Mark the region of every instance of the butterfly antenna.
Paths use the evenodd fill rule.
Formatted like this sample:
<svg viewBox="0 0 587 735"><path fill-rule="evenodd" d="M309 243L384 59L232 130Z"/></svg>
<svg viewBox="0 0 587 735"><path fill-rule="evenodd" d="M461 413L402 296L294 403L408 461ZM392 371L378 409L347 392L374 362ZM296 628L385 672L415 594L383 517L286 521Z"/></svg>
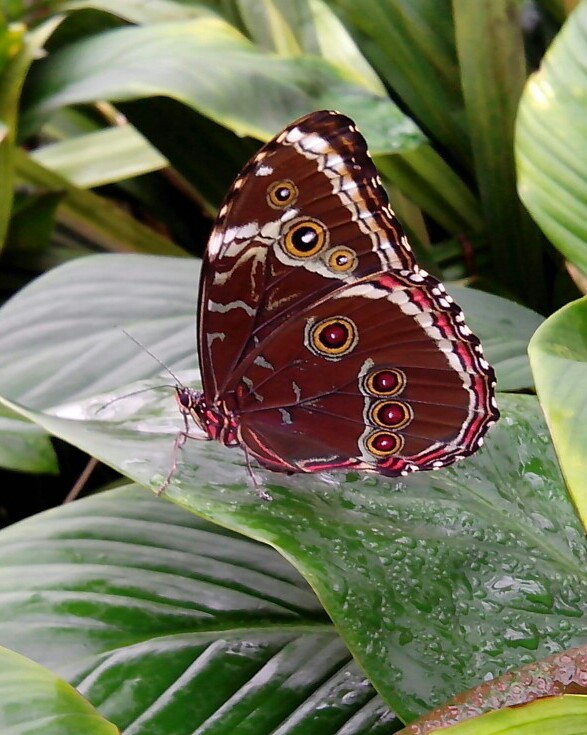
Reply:
<svg viewBox="0 0 587 735"><path fill-rule="evenodd" d="M160 365L168 372L175 381L177 386L183 386L183 384L169 366L165 363L141 342L124 328L120 327L121 331L139 347L156 361Z"/></svg>
<svg viewBox="0 0 587 735"><path fill-rule="evenodd" d="M160 384L160 385L148 387L136 390L126 394L112 398L104 403L96 410L96 415L111 405L116 402L136 395L142 393L154 390L165 387L170 388L175 388L176 386L169 384Z"/></svg>

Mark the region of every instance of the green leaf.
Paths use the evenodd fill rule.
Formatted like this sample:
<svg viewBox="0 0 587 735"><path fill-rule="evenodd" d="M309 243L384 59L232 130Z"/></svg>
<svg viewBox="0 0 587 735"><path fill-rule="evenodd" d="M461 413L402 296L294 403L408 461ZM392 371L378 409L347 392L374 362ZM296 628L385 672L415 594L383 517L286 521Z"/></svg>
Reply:
<svg viewBox="0 0 587 735"><path fill-rule="evenodd" d="M295 23L288 16L288 8L275 0L264 0L253 2L246 0L237 0L238 10L250 38L257 46L266 51L273 51L279 54L296 56L301 53L302 48L296 37ZM290 17L294 15L302 3L296 2L289 2ZM300 18L296 18L299 24Z"/></svg>
<svg viewBox="0 0 587 735"><path fill-rule="evenodd" d="M97 9L112 14L131 23L139 24L158 23L179 20L185 21L204 16L211 16L216 17L216 12L202 4L189 5L184 2L171 0L151 0L147 3L142 0L103 0L76 0L63 3L63 9L70 10Z"/></svg>
<svg viewBox="0 0 587 735"><path fill-rule="evenodd" d="M327 735L342 732L381 735L389 732L393 718L351 657L311 590L293 568L271 549L216 527L138 488L127 486L43 513L0 532L0 641L10 640L13 646L63 673L103 714L129 733L172 733L186 735L199 732L236 733L298 732Z"/></svg>
<svg viewBox="0 0 587 735"><path fill-rule="evenodd" d="M56 474L58 470L57 458L47 434L37 425L23 420L20 416L0 405L0 466L7 469L33 473L47 473Z"/></svg>
<svg viewBox="0 0 587 735"><path fill-rule="evenodd" d="M585 481L587 474L587 459L585 453L587 442L587 297L564 307L550 317L537 331L530 343L529 354L537 390L569 490L585 526L587 529L587 487Z"/></svg>
<svg viewBox="0 0 587 735"><path fill-rule="evenodd" d="M385 87L359 49L344 25L325 2L320 0L265 0L239 0L238 9L252 39L264 49L292 55L304 53L323 57L345 71L346 75L379 96L386 95Z"/></svg>
<svg viewBox="0 0 587 735"><path fill-rule="evenodd" d="M219 18L203 17L195 20L119 29L94 36L63 48L39 63L32 72L28 89L32 102L27 112L28 125L64 106L101 100L122 101L160 95L172 97L238 133L267 140L292 120L314 109L335 107L348 114L359 123L375 152L392 152L398 148L412 148L422 143L425 139L415 125L386 97L376 95L346 77L344 71L320 58L307 56L285 57L261 52L233 27Z"/></svg>
<svg viewBox="0 0 587 735"><path fill-rule="evenodd" d="M0 652L0 728L2 732L12 735L33 735L38 732L47 735L116 735L120 732L114 725L101 717L92 706L69 685L62 680L39 665L12 651L2 648Z"/></svg>
<svg viewBox="0 0 587 735"><path fill-rule="evenodd" d="M480 230L483 225L479 203L460 177L451 169L437 152L429 144L423 144L416 149L404 152L400 155L378 157L376 163L382 174L395 183L413 201L429 214L444 228L449 232L456 234Z"/></svg>
<svg viewBox="0 0 587 735"><path fill-rule="evenodd" d="M107 250L117 250L125 252L141 252L174 255L186 255L182 249L125 213L115 204L89 191L85 191L71 183L61 176L41 166L22 150L15 150L16 171L18 180L37 187L41 190L60 193L62 197L58 211L58 220L89 238L95 246L100 246Z"/></svg>
<svg viewBox="0 0 587 735"><path fill-rule="evenodd" d="M44 409L121 386L127 382L157 375L161 372L161 366L121 331L125 328L174 369L194 368L196 364L194 329L199 268L196 260L122 255L100 255L76 260L52 270L23 289L0 309L0 353L5 357L0 363L0 382L6 395ZM167 374L160 382L167 384L174 381Z"/></svg>
<svg viewBox="0 0 587 735"><path fill-rule="evenodd" d="M115 182L161 169L167 165L167 161L147 142L143 136L130 125L125 125L106 129L51 144L35 150L31 154L32 159L46 168L59 174L72 183L82 188L89 188Z"/></svg>
<svg viewBox="0 0 587 735"><path fill-rule="evenodd" d="M587 544L568 498L534 398L501 396L502 419L486 442L486 449L455 468L394 481L376 476L345 475L290 477L257 471L273 502L263 502L251 488L243 453L206 442L189 442L182 450L166 496L200 516L276 547L309 581L357 661L389 705L406 720L481 680L558 649L580 644L587 633ZM171 469L174 439L181 424L169 390L131 396L101 409L106 401L147 385L143 383L40 414L19 408L48 430L156 490Z"/></svg>
<svg viewBox="0 0 587 735"><path fill-rule="evenodd" d="M519 109L516 134L516 149L520 196L533 217L554 245L583 272L587 272L587 182L583 173L587 168L587 108L587 3L583 2L573 12L543 59L541 67L528 81Z"/></svg>
<svg viewBox="0 0 587 735"><path fill-rule="evenodd" d="M454 43L451 3L446 0L395 0L391 2L376 0L336 0L333 4L339 10L357 39L360 47L379 75L401 100L412 116L426 126L434 141L440 143L469 170L471 157L470 141L463 113L463 103Z"/></svg>
<svg viewBox="0 0 587 735"><path fill-rule="evenodd" d="M539 307L545 300L545 284L543 266L542 238L519 201L516 188L513 139L515 114L526 77L525 55L521 28L518 20L519 0L481 0L473 4L467 0L453 0L455 32L468 125L472 142L476 176L485 218L487 236L493 251L493 267L501 283L523 296L526 303Z"/></svg>
<svg viewBox="0 0 587 735"><path fill-rule="evenodd" d="M8 230L13 198L13 184L15 165L15 146L20 96L26 74L35 56L42 47L46 39L59 22L59 19L52 19L29 35L25 35L23 26L19 24L0 26L0 120L3 128L0 138L0 179L3 193L0 199L0 252L3 246L6 234Z"/></svg>

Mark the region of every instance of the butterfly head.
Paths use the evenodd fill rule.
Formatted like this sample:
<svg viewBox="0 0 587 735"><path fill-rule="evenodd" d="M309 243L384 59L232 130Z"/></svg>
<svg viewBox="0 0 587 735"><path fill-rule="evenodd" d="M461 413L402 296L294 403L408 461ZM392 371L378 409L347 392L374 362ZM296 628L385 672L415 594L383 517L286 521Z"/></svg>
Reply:
<svg viewBox="0 0 587 735"><path fill-rule="evenodd" d="M203 392L194 390L182 385L175 385L176 399L180 412L186 419L191 418L199 429L203 431L209 440L217 440L228 446L232 446L240 444L238 436L238 425L232 413L228 412L223 404L218 405L208 403Z"/></svg>

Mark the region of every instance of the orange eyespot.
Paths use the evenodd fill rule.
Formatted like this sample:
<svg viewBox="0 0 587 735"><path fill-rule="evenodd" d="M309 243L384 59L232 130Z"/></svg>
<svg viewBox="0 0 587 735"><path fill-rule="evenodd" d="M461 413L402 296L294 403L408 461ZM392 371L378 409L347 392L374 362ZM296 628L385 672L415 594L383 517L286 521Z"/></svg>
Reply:
<svg viewBox="0 0 587 735"><path fill-rule="evenodd" d="M317 220L307 218L302 220L293 221L290 227L286 230L283 240L284 249L291 256L298 258L305 259L313 256L322 250L327 241L327 229L322 223Z"/></svg>
<svg viewBox="0 0 587 735"><path fill-rule="evenodd" d="M367 450L377 458L384 458L398 454L401 450L404 443L403 438L399 435L391 432L383 431L375 431L367 437L365 443Z"/></svg>
<svg viewBox="0 0 587 735"><path fill-rule="evenodd" d="M346 317L337 316L314 323L310 319L306 327L305 345L315 354L332 359L340 358L353 350L358 341L358 331L354 323Z"/></svg>
<svg viewBox="0 0 587 735"><path fill-rule="evenodd" d="M288 179L273 182L268 188L267 193L267 203L273 208L278 209L282 209L291 205L296 201L299 193L298 189L294 183Z"/></svg>
<svg viewBox="0 0 587 735"><path fill-rule="evenodd" d="M404 427L413 420L413 412L411 408L408 404L398 401L392 400L376 401L370 411L370 420L376 425L385 428L399 429Z"/></svg>
<svg viewBox="0 0 587 735"><path fill-rule="evenodd" d="M324 257L328 267L332 272L340 273L351 272L357 266L358 260L355 252L349 248L343 247L336 247L327 252Z"/></svg>
<svg viewBox="0 0 587 735"><path fill-rule="evenodd" d="M366 393L376 396L389 397L399 394L405 387L407 380L405 374L401 370L394 368L387 368L373 371L366 376L364 383L364 388Z"/></svg>

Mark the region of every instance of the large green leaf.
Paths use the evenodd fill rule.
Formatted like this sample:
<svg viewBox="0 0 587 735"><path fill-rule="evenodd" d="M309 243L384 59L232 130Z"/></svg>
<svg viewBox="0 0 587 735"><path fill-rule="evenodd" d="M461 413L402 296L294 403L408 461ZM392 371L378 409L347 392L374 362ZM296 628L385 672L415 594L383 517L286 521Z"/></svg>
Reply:
<svg viewBox="0 0 587 735"><path fill-rule="evenodd" d="M29 108L22 121L43 117L63 106L105 99L119 101L162 95L172 97L242 135L268 139L292 120L314 109L336 107L358 121L376 152L392 152L400 139L403 148L421 145L425 138L385 95L378 96L345 76L344 71L320 58L307 56L284 57L260 51L236 29L221 19L207 16L193 20L118 29L74 43L52 54L33 70L28 88Z"/></svg>
<svg viewBox="0 0 587 735"><path fill-rule="evenodd" d="M145 24L179 20L184 21L205 16L216 16L217 14L202 2L190 4L175 0L151 0L147 3L142 0L74 0L64 3L67 10L84 9L95 9L110 13L130 23Z"/></svg>
<svg viewBox="0 0 587 735"><path fill-rule="evenodd" d="M540 70L533 75L526 86L519 108L516 135L516 148L520 196L533 217L556 247L583 272L587 274L587 180L584 173L587 168L587 30L587 2L582 2L571 15L544 58Z"/></svg>
<svg viewBox="0 0 587 735"><path fill-rule="evenodd" d="M5 395L42 409L68 402L122 385L130 381L157 375L162 367L121 332L124 327L176 370L196 366L194 331L198 274L198 263L194 260L150 256L100 255L74 261L51 271L22 290L0 310L0 354L5 355L0 365L0 381ZM171 377L167 376L161 382L169 383Z"/></svg>
<svg viewBox="0 0 587 735"><path fill-rule="evenodd" d="M351 473L302 477L259 473L274 502L262 502L251 488L242 452L212 443L190 441L181 451L168 495L174 501L215 522L275 546L308 579L354 655L389 704L407 718L490 675L557 650L580 644L586 638L587 547L563 484L534 398L500 398L504 418L490 434L485 450L451 469L398 480ZM153 369L154 363L113 327L122 324L175 366L194 362L193 313L182 298L182 288L195 295L195 277L187 262L131 256L100 256L56 269L24 291L0 311L0 348L14 367L0 372L0 394L26 417L156 490L170 470L174 439L182 424L169 387L139 394L133 391L169 382L169 377L135 385L122 384ZM108 392L84 400L101 389Z"/></svg>
<svg viewBox="0 0 587 735"><path fill-rule="evenodd" d="M0 648L0 730L7 735L77 735L117 735L118 729L111 723L102 718L71 686L33 661L4 648Z"/></svg>
<svg viewBox="0 0 587 735"><path fill-rule="evenodd" d="M215 527L136 487L123 487L34 517L0 532L0 643L8 644L61 673L128 735L212 733L268 733L273 732L335 735L342 728L351 735L389 733L393 718L352 659L309 587L293 568L270 549ZM18 698L21 709L31 700L27 690L20 689Z"/></svg>
<svg viewBox="0 0 587 735"><path fill-rule="evenodd" d="M560 475L534 398L501 398L503 417L488 439L485 450L455 468L396 481L351 473L331 476L290 477L256 472L273 502L263 502L251 487L242 453L205 442L191 442L181 451L167 496L175 502L218 524L275 546L311 584L353 654L390 706L406 719L491 675L497 675L522 663L587 640L587 547ZM181 423L169 391L131 396L102 408L107 400L134 389L129 387L43 414L20 408L25 416L156 490L170 470L174 438Z"/></svg>
<svg viewBox="0 0 587 735"><path fill-rule="evenodd" d="M587 529L587 458L584 450L587 445L587 297L566 306L550 317L537 331L530 343L529 354L538 393L569 490L583 520L583 524Z"/></svg>
<svg viewBox="0 0 587 735"><path fill-rule="evenodd" d="M343 69L350 79L354 79L377 95L385 95L385 87L356 45L345 26L323 0L249 0L237 0L237 6L241 17L251 38L262 48L286 54L294 54L304 53L323 57Z"/></svg>

